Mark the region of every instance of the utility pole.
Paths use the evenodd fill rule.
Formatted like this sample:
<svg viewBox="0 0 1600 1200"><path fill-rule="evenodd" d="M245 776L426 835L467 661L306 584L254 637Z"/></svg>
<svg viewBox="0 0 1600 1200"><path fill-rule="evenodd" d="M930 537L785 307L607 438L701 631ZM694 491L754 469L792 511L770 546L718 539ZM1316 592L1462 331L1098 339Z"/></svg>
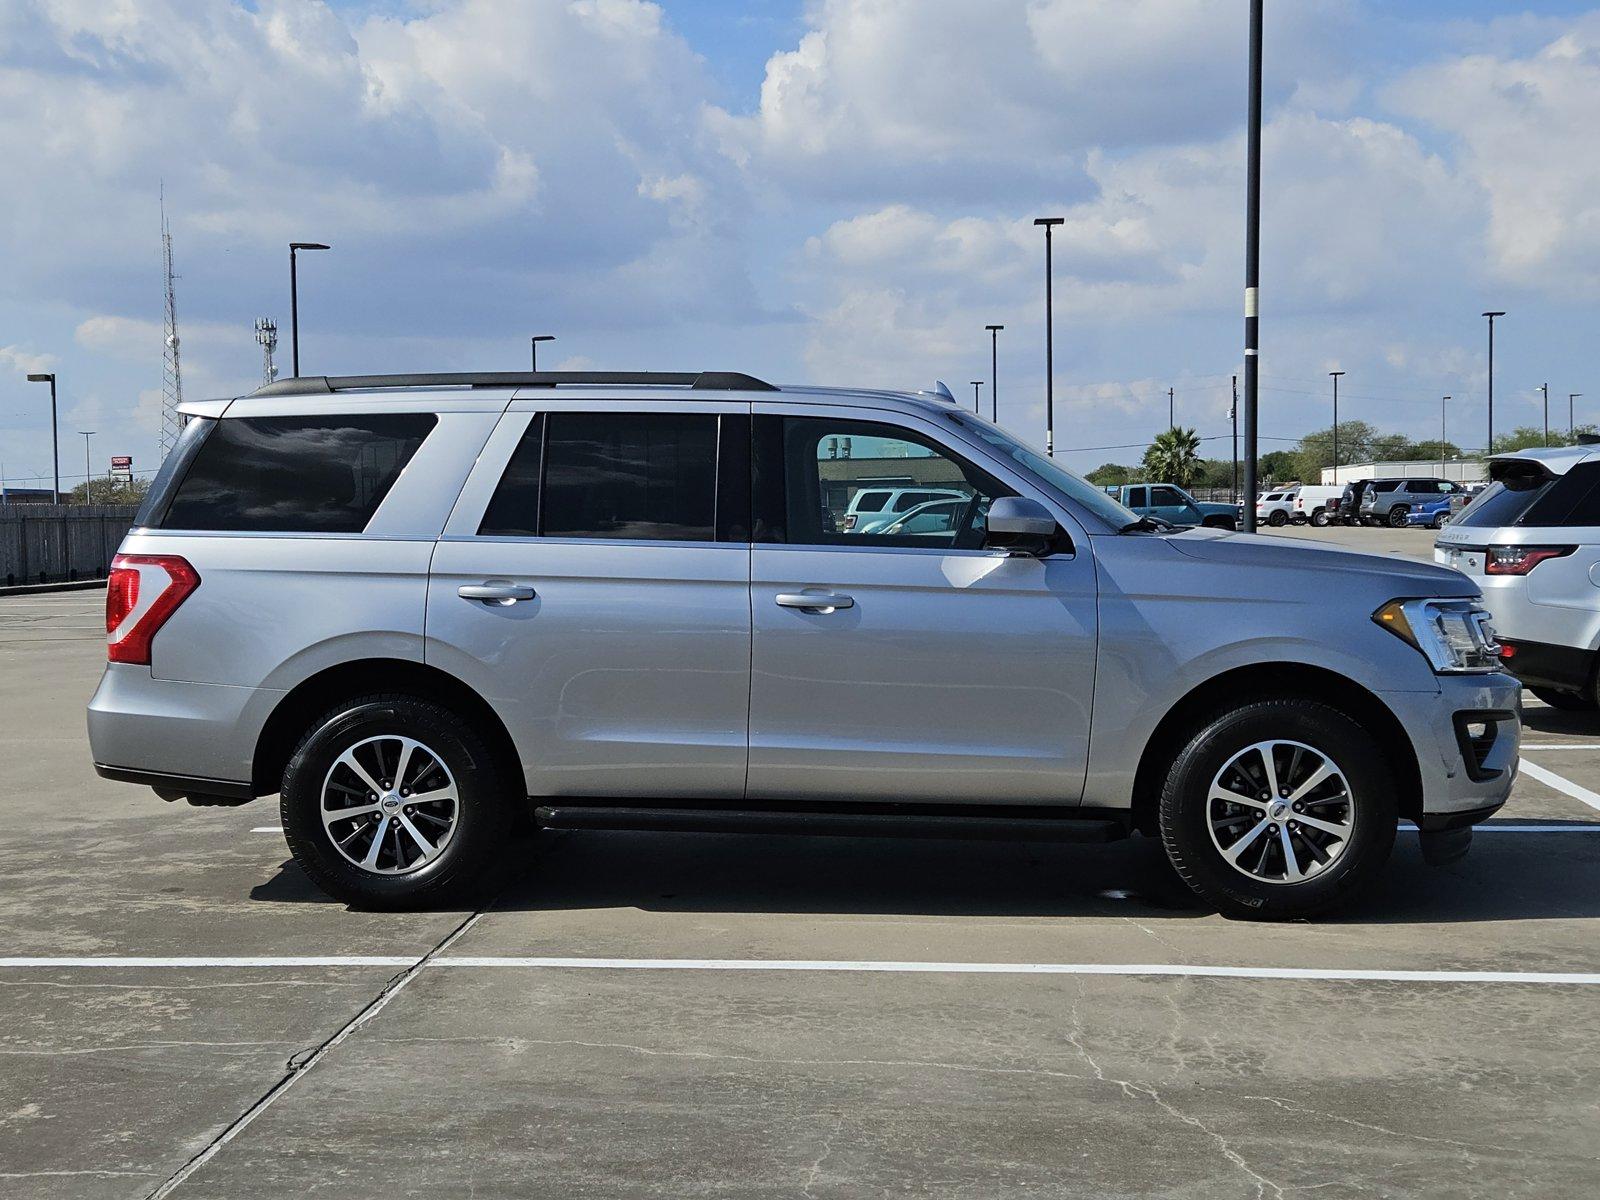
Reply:
<svg viewBox="0 0 1600 1200"><path fill-rule="evenodd" d="M991 324L984 327L991 333L991 420L998 425L997 392L997 333L1005 328L1001 324Z"/></svg>
<svg viewBox="0 0 1600 1200"><path fill-rule="evenodd" d="M981 415L980 391L983 381L979 380L969 381L974 388L974 409L975 415Z"/></svg>
<svg viewBox="0 0 1600 1200"><path fill-rule="evenodd" d="M1255 533L1256 521L1254 500L1257 483L1258 412L1259 266L1262 81L1262 33L1264 0L1251 0L1250 14L1247 143L1246 249L1244 306L1245 444L1245 484L1246 502L1243 507L1244 528L1247 533Z"/></svg>
<svg viewBox="0 0 1600 1200"><path fill-rule="evenodd" d="M1580 398L1583 395L1578 393L1569 394L1569 440L1575 440L1575 433L1573 421L1573 402L1576 398Z"/></svg>
<svg viewBox="0 0 1600 1200"><path fill-rule="evenodd" d="M1446 427L1446 405L1451 399L1451 395L1444 395L1441 402L1441 477L1445 475L1446 440L1447 442Z"/></svg>
<svg viewBox="0 0 1600 1200"><path fill-rule="evenodd" d="M1543 401L1543 411L1544 433L1543 445L1548 448L1549 444L1548 383L1546 382L1541 385Z"/></svg>
<svg viewBox="0 0 1600 1200"><path fill-rule="evenodd" d="M1170 385L1168 390L1169 406L1169 429L1175 428L1175 411L1174 390Z"/></svg>
<svg viewBox="0 0 1600 1200"><path fill-rule="evenodd" d="M85 482L85 506L92 504L92 476L90 440L96 431L79 431L81 436L85 436L85 463L86 469Z"/></svg>
<svg viewBox="0 0 1600 1200"><path fill-rule="evenodd" d="M1232 422L1232 476L1231 489L1232 503L1239 503L1238 479L1238 375L1233 375L1232 380L1232 402L1230 408L1230 418Z"/></svg>
<svg viewBox="0 0 1600 1200"><path fill-rule="evenodd" d="M1342 371L1330 371L1329 374L1333 382L1333 413L1332 444L1334 477L1333 484L1338 486L1339 480L1338 472L1339 462L1338 431L1338 394L1339 378L1346 372Z"/></svg>
<svg viewBox="0 0 1600 1200"><path fill-rule="evenodd" d="M1046 306L1047 390L1046 433L1046 457L1053 457L1053 289L1052 228L1065 222L1063 217L1035 218L1034 225L1045 228Z"/></svg>
<svg viewBox="0 0 1600 1200"><path fill-rule="evenodd" d="M1487 387L1488 407L1488 440L1485 452L1485 457L1493 453L1493 406L1494 370L1494 323L1496 318L1506 315L1505 311L1486 311L1480 314L1488 320L1488 383Z"/></svg>

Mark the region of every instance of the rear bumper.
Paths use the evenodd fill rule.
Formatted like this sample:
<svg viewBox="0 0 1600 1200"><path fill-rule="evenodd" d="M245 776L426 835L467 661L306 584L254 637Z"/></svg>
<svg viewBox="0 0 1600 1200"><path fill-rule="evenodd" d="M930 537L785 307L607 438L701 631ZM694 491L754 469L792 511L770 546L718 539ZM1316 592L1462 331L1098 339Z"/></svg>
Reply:
<svg viewBox="0 0 1600 1200"><path fill-rule="evenodd" d="M1586 690L1595 673L1597 653L1593 650L1501 637L1501 643L1514 649L1513 655L1504 661L1507 667L1522 683L1568 690Z"/></svg>
<svg viewBox="0 0 1600 1200"><path fill-rule="evenodd" d="M263 724L283 693L275 690L154 679L148 666L110 663L87 710L88 737L97 771L109 778L123 779L186 794L204 786L204 794L221 796L249 792L254 753Z"/></svg>
<svg viewBox="0 0 1600 1200"><path fill-rule="evenodd" d="M95 769L102 778L145 785L156 791L163 799L172 800L184 798L195 804L235 804L247 802L255 798L254 791L248 783L150 772L110 766L96 762Z"/></svg>

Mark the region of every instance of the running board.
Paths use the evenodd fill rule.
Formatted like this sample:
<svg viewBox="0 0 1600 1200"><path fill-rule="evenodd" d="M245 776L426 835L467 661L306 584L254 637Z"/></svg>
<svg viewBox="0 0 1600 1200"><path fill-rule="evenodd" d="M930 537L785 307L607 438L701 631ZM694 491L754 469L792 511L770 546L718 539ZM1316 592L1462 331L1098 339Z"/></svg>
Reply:
<svg viewBox="0 0 1600 1200"><path fill-rule="evenodd" d="M813 836L927 838L1103 843L1126 838L1129 832L1126 822L1110 818L1028 817L846 812L624 807L577 805L546 805L535 808L535 820L543 829L570 830L653 831L707 833L797 834Z"/></svg>

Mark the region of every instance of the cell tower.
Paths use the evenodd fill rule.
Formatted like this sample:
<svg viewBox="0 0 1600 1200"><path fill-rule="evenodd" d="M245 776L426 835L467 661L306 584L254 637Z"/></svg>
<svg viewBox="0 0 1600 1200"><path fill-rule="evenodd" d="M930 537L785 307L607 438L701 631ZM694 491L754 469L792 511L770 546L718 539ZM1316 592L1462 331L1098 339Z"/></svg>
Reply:
<svg viewBox="0 0 1600 1200"><path fill-rule="evenodd" d="M269 317L258 318L255 324L256 341L263 347L263 382L268 385L275 380L278 374L278 369L273 360L277 344L277 328L275 322Z"/></svg>
<svg viewBox="0 0 1600 1200"><path fill-rule="evenodd" d="M176 442L184 422L177 409L182 400L182 389L179 344L176 317L172 239L164 208L164 184L161 191L161 218L165 295L164 333L163 399L159 445L160 455L163 461Z"/></svg>

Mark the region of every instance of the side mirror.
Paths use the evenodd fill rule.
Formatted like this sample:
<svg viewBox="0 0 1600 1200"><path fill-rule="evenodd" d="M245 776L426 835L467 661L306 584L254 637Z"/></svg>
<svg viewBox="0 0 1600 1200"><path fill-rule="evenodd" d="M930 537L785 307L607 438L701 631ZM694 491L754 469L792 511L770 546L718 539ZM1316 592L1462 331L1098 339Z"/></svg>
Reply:
<svg viewBox="0 0 1600 1200"><path fill-rule="evenodd" d="M985 548L1006 550L1012 553L1036 557L1043 557L1058 550L1066 536L1048 510L1037 501L1023 497L999 497L992 502L986 520Z"/></svg>

